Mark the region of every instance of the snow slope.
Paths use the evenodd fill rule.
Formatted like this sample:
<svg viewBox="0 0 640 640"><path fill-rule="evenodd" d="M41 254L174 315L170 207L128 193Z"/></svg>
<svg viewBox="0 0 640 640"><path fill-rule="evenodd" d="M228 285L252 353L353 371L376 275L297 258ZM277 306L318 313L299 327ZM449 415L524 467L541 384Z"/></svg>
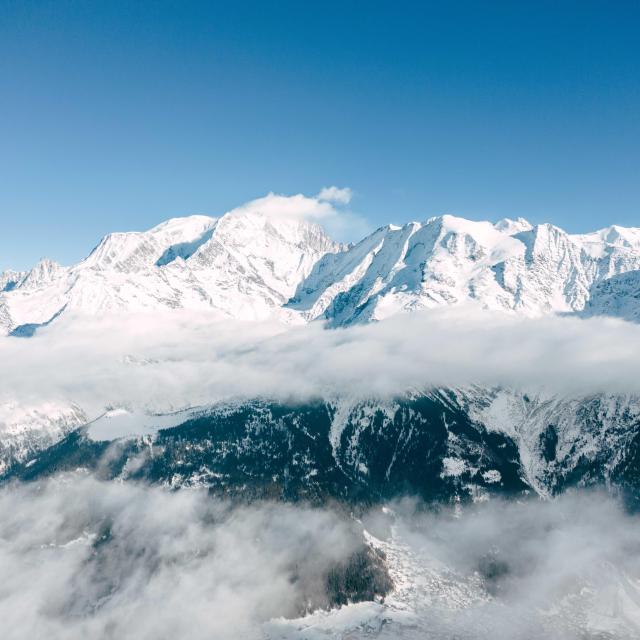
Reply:
<svg viewBox="0 0 640 640"><path fill-rule="evenodd" d="M56 442L73 429L87 422L87 416L77 405L59 402L45 401L27 406L18 404L14 402L2 401L0 405L0 474L4 473L10 465L16 462L25 462L32 455Z"/></svg>
<svg viewBox="0 0 640 640"><path fill-rule="evenodd" d="M290 305L309 319L324 317L334 326L342 326L358 322L383 319L396 313L429 308L445 304L476 303L484 308L535 316L557 312L575 312L584 308L594 284L612 275L640 268L640 229L624 229L624 233L607 230L581 236L573 236L552 225L544 224L533 227L524 220L503 220L494 225L488 222L474 222L446 215L420 223L384 227L345 252L325 256L301 285Z"/></svg>
<svg viewBox="0 0 640 640"><path fill-rule="evenodd" d="M330 240L318 225L294 218L273 219L254 211L241 214L230 213L219 219L200 216L172 219L146 232L115 233L106 236L84 261L66 268L44 259L0 296L0 329L7 333L28 325L32 328L46 323L58 314L73 312L92 315L171 309L209 310L221 317L249 320L265 319L275 317L286 322L295 320L295 314L282 307L322 254L339 250L339 245ZM4 273L1 282L14 282L16 277Z"/></svg>

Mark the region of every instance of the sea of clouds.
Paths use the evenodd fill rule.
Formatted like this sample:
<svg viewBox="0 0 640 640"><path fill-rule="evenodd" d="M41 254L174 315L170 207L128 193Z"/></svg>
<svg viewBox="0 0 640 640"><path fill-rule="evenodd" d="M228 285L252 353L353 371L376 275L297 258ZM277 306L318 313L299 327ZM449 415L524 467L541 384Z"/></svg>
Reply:
<svg viewBox="0 0 640 640"><path fill-rule="evenodd" d="M565 496L552 501L496 502L435 512L409 499L364 515L360 522L383 543L403 549L401 568L418 599L372 604L373 623L330 617L296 619L308 604L322 602L327 568L346 559L361 542L358 521L342 512L283 504L231 505L197 491L168 492L159 487L101 482L79 473L33 484L13 484L0 489L0 611L2 638L195 638L289 638L366 637L365 627L383 637L496 639L531 638L631 638L640 635L640 523L608 496L588 493ZM565 394L616 393L640 394L640 326L612 319L563 317L523 319L466 308L450 308L395 317L384 322L329 331L319 323L298 327L259 323L211 322L209 316L177 313L87 319L69 316L39 331L33 339L0 339L2 416L44 402L79 405L90 419L113 405L164 412L226 399L258 396L294 402L325 396L390 396L429 386L495 385Z"/></svg>
<svg viewBox="0 0 640 640"><path fill-rule="evenodd" d="M268 323L213 322L208 315L173 313L95 318L66 317L41 330L32 339L0 339L0 362L4 363L0 404L23 407L48 401L78 404L91 419L102 413L106 406L144 408L159 412L207 404L229 398L263 397L291 401L340 395L385 397L431 386L457 387L471 384L545 390L551 393L584 395L592 393L640 394L640 326L609 318L552 317L525 319L465 307L440 309L394 317L383 322L337 330L326 330L320 322L294 328Z"/></svg>

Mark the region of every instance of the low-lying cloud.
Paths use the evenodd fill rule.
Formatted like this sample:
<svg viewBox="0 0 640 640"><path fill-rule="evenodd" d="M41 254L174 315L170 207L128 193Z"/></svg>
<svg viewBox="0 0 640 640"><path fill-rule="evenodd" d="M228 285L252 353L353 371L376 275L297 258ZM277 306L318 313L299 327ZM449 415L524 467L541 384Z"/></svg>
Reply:
<svg viewBox="0 0 640 640"><path fill-rule="evenodd" d="M3 640L51 637L72 640L84 638L152 639L171 638L261 639L260 624L274 616L299 616L308 602L323 603L327 568L345 560L361 543L350 522L330 511L270 503L241 507L209 498L204 490L172 493L161 489L128 484L104 483L78 475L62 477L44 484L6 487L0 491L0 610Z"/></svg>
<svg viewBox="0 0 640 640"><path fill-rule="evenodd" d="M225 399L262 397L293 402L341 395L386 397L428 387L458 387L472 384L581 395L595 393L640 394L640 326L611 319L546 318L530 320L453 308L395 317L377 324L327 331L319 324L285 329L277 324L211 322L209 316L180 313L95 319L64 318L27 340L8 338L0 340L0 360L3 370L0 402L23 407L48 401L78 404L91 418L101 414L107 406L141 407L160 412L211 403Z"/></svg>
<svg viewBox="0 0 640 640"><path fill-rule="evenodd" d="M640 549L637 517L627 515L613 499L599 494L566 495L555 501L492 502L434 512L409 499L363 515L361 524L331 510L265 502L235 506L198 491L175 492L141 485L100 482L77 473L38 484L16 485L0 489L0 616L5 640L52 637L60 640L174 638L238 640L272 638L370 637L376 628L380 638L458 638L470 640L633 638L640 634ZM308 602L322 602L327 568L346 559L359 545L362 525L384 545L388 565L398 588L384 601L298 619Z"/></svg>
<svg viewBox="0 0 640 640"><path fill-rule="evenodd" d="M631 639L640 635L640 543L637 535L638 517L626 514L617 502L605 494L584 492L564 495L554 501L492 501L460 509L426 510L411 500L394 504L394 535L401 541L399 558L408 561L402 569L408 581L406 591L395 597L410 604L414 614L408 626L400 615L389 628L389 637L484 640L562 640L590 638ZM385 536L386 517L373 513L365 524Z"/></svg>

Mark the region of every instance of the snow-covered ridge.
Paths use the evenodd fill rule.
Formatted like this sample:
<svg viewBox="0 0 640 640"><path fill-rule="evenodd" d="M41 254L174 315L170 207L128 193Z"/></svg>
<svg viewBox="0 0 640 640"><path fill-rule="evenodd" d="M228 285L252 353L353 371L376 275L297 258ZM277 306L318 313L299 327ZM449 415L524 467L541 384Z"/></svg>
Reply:
<svg viewBox="0 0 640 640"><path fill-rule="evenodd" d="M174 309L209 311L216 317L249 320L277 319L286 322L296 321L296 315L283 307L320 257L342 249L317 224L296 218L275 218L253 211L240 214L230 213L218 219L202 216L172 219L145 232L112 233L106 236L84 260L67 268L44 259L26 274L4 273L0 278L0 331L20 333L23 327L36 328L63 312L93 315Z"/></svg>
<svg viewBox="0 0 640 640"><path fill-rule="evenodd" d="M533 226L524 220L502 220L498 223L476 222L447 215L430 219L423 223L413 222L400 227L382 227L347 251L323 257L299 288L289 306L310 319L324 317L335 327L363 321L380 320L396 313L453 304L475 303L487 309L513 312L528 316L581 311L589 299L591 290L596 283L617 274L640 269L640 243L634 244L634 238L640 238L640 229L625 229L624 233L605 230L583 236L571 235L550 224Z"/></svg>
<svg viewBox="0 0 640 640"><path fill-rule="evenodd" d="M112 233L104 237L85 260L80 263L75 269L113 270L126 273L140 271L155 265L160 267L178 257L187 258L196 251L199 245L209 239L218 219L199 215L187 217L171 219L145 232Z"/></svg>
<svg viewBox="0 0 640 640"><path fill-rule="evenodd" d="M44 259L27 273L7 272L0 274L0 333L26 335L64 313L91 315L177 309L212 312L212 317L245 320L273 319L286 323L300 323L325 318L331 327L383 319L396 313L471 302L484 308L534 317L551 313L609 314L635 320L640 316L636 270L640 270L640 229L614 226L588 234L572 235L551 224L532 225L524 219L476 222L449 215L398 226L385 226L348 248L331 240L319 225L303 217L245 206L217 218L198 216L171 219L145 232L112 233L106 236L83 261L66 268Z"/></svg>

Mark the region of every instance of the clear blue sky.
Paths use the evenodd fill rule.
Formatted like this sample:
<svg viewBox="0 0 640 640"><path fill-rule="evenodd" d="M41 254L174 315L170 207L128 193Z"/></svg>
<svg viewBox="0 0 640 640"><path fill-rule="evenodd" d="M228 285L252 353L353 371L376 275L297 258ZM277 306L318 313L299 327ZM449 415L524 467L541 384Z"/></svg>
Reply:
<svg viewBox="0 0 640 640"><path fill-rule="evenodd" d="M80 258L108 231L146 228L168 217L193 213L217 214L269 191L313 194L326 185L350 186L357 194L351 206L375 226L449 212L478 219L522 215L536 222L551 221L573 232L615 223L640 226L640 2L610 1L409 2L341 1L206 2L106 0L99 2L0 0L0 267L25 268L44 255L68 264Z"/></svg>

